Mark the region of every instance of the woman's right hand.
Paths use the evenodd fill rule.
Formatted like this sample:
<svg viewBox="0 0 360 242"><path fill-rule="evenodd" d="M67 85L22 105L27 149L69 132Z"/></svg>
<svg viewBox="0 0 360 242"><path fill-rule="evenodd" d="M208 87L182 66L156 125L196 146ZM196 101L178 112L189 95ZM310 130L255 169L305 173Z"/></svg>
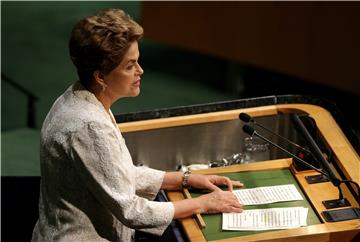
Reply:
<svg viewBox="0 0 360 242"><path fill-rule="evenodd" d="M235 195L232 192L228 191L217 190L202 196L198 197L200 201L202 209L201 213L223 213L221 212L228 213L233 212L238 213L242 212L242 206L239 202Z"/></svg>
<svg viewBox="0 0 360 242"><path fill-rule="evenodd" d="M173 202L175 210L174 215L174 219L182 218L190 216L196 213L231 213L229 212L239 213L243 211L241 207L242 207L235 195L229 191L217 190L210 193L194 198L190 199L186 199L174 202Z"/></svg>

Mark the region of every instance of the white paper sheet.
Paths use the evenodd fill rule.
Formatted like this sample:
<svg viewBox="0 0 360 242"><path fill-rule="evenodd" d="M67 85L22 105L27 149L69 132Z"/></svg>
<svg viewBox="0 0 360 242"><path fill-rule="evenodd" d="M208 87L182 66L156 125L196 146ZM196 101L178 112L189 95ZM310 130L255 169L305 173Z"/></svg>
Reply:
<svg viewBox="0 0 360 242"><path fill-rule="evenodd" d="M287 208L279 208L261 209L245 210L241 213L223 213L222 222L222 230L253 231L263 230L284 229L295 228L303 226L306 226L307 215L308 213L308 208L300 207L291 207Z"/></svg>
<svg viewBox="0 0 360 242"><path fill-rule="evenodd" d="M303 200L301 195L293 184L289 184L285 185L271 186L260 187L248 189L244 189L234 190L233 192L238 199L241 204L246 205L252 205L267 204L277 202Z"/></svg>

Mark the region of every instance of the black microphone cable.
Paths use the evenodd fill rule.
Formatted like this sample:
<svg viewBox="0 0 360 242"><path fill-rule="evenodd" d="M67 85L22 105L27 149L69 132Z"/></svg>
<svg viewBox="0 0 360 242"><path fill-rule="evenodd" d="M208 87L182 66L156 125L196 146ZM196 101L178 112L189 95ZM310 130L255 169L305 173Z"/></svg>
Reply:
<svg viewBox="0 0 360 242"><path fill-rule="evenodd" d="M340 180L340 182L346 184L351 183L355 185L357 189L357 200L359 207L360 205L360 187L358 183L352 180Z"/></svg>

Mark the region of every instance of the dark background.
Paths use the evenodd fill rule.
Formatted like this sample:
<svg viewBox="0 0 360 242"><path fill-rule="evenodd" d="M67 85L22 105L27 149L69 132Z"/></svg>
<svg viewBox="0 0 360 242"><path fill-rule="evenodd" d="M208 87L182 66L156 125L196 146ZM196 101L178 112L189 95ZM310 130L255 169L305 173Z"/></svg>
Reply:
<svg viewBox="0 0 360 242"><path fill-rule="evenodd" d="M194 3L136 2L1 2L1 69L2 73L1 90L1 213L1 230L2 241L29 241L38 214L37 207L39 192L39 135L42 122L55 99L78 78L68 56L67 43L72 26L83 17L94 14L101 8L122 8L145 27L145 36L141 43L140 63L145 71L142 80L142 88L140 97L121 100L112 107L114 114L207 103L253 97L284 94L301 94L327 99L337 105L359 138L359 119L357 114L359 102L359 75L356 69L359 64L359 28L355 28L359 22L359 3L298 3L294 5L287 3L218 3L200 2ZM30 128L27 122L28 105L26 95L9 83L8 79L38 98L32 112L35 124Z"/></svg>

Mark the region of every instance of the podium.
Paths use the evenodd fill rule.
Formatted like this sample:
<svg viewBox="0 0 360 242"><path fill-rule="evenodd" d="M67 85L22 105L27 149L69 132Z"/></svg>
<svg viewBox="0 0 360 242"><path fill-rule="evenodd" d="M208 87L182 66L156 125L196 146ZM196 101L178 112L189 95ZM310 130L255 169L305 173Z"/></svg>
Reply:
<svg viewBox="0 0 360 242"><path fill-rule="evenodd" d="M246 177L246 183L256 186L277 185L291 183L295 184L302 193L306 204L309 208L308 225L305 227L283 230L253 232L221 231L221 214L213 215L203 215L207 228L201 230L194 217L179 220L185 232L187 238L191 241L300 241L350 241L358 239L360 228L360 220L352 220L337 222L326 222L321 213L327 210L321 202L325 200L337 199L339 195L338 189L328 182L309 184L304 177L320 174L313 170L298 171L294 168L292 158L285 157L281 159L276 159L237 165L199 170L193 172L204 174L221 174L233 176ZM254 117L259 117L283 114L296 113L308 114L315 121L319 133L328 149L331 150L334 162L330 165L337 176L360 183L360 159L358 153L333 116L326 108L309 103L288 103L284 101L262 106L250 105L228 109L229 105L225 105L227 110L214 110L207 108L205 112L180 115L177 109L177 115L171 116L169 110L164 117L147 118L119 123L119 127L125 137L134 133L143 132L141 137L144 137L145 132L156 132L165 129L173 130L179 127L202 125L212 123L237 120L240 113L245 112ZM352 207L359 207L356 198L355 186L342 184L341 188L345 197L350 203ZM170 201L175 201L186 199L181 191L166 192ZM271 174L279 174L277 181L270 179L261 179L265 171L271 178ZM130 152L134 153L135 157L142 157L132 150L130 145ZM151 116L151 112L146 114ZM116 117L120 119L125 117Z"/></svg>
<svg viewBox="0 0 360 242"><path fill-rule="evenodd" d="M304 176L319 174L313 171L296 172L292 167L292 159L277 160L258 162L250 164L237 165L220 168L213 168L204 170L194 171L201 174L220 174L224 175L231 174L233 179L235 173L238 173L240 178L242 173L252 173L246 180L242 180L246 187L247 181L252 180L252 185L260 185L258 186L288 184L294 182L300 188L305 201L303 202L287 202L285 206L307 206L309 210L307 226L299 228L273 231L240 232L228 231L221 231L221 214L211 215L202 215L206 224L206 229L201 229L194 218L181 219L181 223L190 241L292 241L330 241L351 241L360 231L360 224L359 220L353 220L338 222L327 223L321 215L322 211L326 210L322 203L323 200L326 200L338 198L338 190L329 182L314 184L308 184ZM177 201L185 198L181 192L168 192L167 194L171 201ZM356 201L344 185L344 192L351 204L356 206ZM281 202L274 206L284 206ZM266 173L268 177L262 178L258 176L264 176ZM218 224L210 224L213 220ZM270 180L276 178L274 182Z"/></svg>

